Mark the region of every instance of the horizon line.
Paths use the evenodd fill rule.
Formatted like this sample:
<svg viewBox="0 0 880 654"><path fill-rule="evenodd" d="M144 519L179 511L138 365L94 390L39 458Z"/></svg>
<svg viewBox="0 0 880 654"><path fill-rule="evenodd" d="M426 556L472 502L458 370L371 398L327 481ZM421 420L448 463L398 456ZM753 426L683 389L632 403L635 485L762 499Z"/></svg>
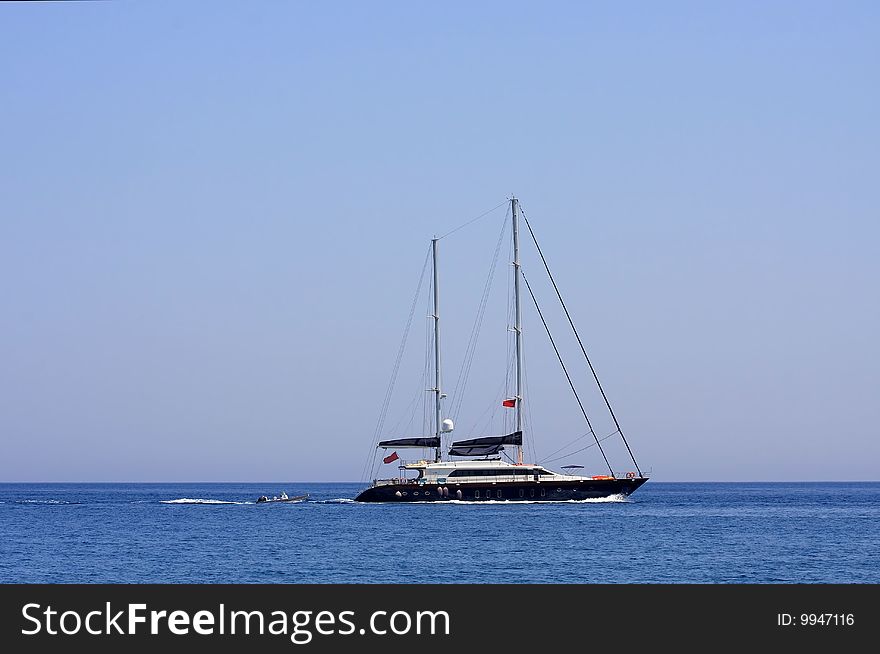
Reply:
<svg viewBox="0 0 880 654"><path fill-rule="evenodd" d="M205 480L185 481L181 480L169 481L94 481L70 480L54 481L39 480L35 481L0 481L0 484L136 484L253 484L276 483L299 484L368 484L370 481L345 481L331 480L327 481L257 480L235 480L231 481ZM648 480L657 483L689 483L702 484L715 483L719 484L726 483L880 483L880 479L816 479L766 480L762 479L742 480L656 480L649 477Z"/></svg>

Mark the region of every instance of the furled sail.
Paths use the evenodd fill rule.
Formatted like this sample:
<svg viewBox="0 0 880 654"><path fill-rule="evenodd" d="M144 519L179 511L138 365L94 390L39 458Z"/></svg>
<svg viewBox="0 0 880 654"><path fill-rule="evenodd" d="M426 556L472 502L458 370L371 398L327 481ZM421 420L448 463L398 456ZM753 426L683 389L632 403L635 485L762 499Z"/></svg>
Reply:
<svg viewBox="0 0 880 654"><path fill-rule="evenodd" d="M454 447L449 450L449 455L452 456L471 457L492 455L498 453L504 449L503 445L497 444L498 445L482 446L470 446Z"/></svg>
<svg viewBox="0 0 880 654"><path fill-rule="evenodd" d="M503 445L522 445L522 431L518 431L505 435L484 437L453 442L449 451L449 456L484 456L498 453L503 450Z"/></svg>
<svg viewBox="0 0 880 654"><path fill-rule="evenodd" d="M394 448L436 448L440 447L440 438L436 437L429 437L425 438L407 438L382 441L378 443L378 447L385 448L393 447Z"/></svg>

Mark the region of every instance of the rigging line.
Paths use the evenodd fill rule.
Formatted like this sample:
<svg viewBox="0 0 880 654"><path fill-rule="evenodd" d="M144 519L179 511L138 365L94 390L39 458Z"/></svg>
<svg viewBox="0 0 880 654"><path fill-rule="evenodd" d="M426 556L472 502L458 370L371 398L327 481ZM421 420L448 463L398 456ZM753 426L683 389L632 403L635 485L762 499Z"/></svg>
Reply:
<svg viewBox="0 0 880 654"><path fill-rule="evenodd" d="M452 399L450 403L450 413L454 419L458 418L464 398L465 392L488 302L489 296L497 267L501 246L506 229L507 223L506 219L503 223L482 295L476 318L474 322L465 355L452 395Z"/></svg>
<svg viewBox="0 0 880 654"><path fill-rule="evenodd" d="M601 446L575 387L562 358L558 348L553 338L548 325L539 306L536 298L526 277L520 267L520 273L524 281L548 336L573 393L590 430L593 435L612 476L615 476L610 463Z"/></svg>
<svg viewBox="0 0 880 654"><path fill-rule="evenodd" d="M527 357L524 351L521 357L522 380L523 390L522 396L516 400L521 403L523 418L522 430L523 432L523 445L530 454L531 460L535 461L534 442L534 430L532 418L532 405L522 398L530 398ZM525 437L528 433L528 438Z"/></svg>
<svg viewBox="0 0 880 654"><path fill-rule="evenodd" d="M411 305L410 310L393 369L392 373L383 403L380 410L380 415L375 429L372 447L377 442L386 419L389 405L399 371L402 359L406 346L415 310L424 280L425 274L431 251L429 248L426 254L416 290ZM366 463L362 471L362 476L366 471ZM368 461L373 458L371 453L367 460Z"/></svg>
<svg viewBox="0 0 880 654"><path fill-rule="evenodd" d="M473 423L469 431L466 436L466 438L470 438L477 430L477 428L485 416L496 407L501 398L501 397L505 390L505 381L503 380L494 398L481 414L477 418ZM488 426L484 431L488 432Z"/></svg>
<svg viewBox="0 0 880 654"><path fill-rule="evenodd" d="M416 391L412 398L393 427L387 430L387 434L394 435L403 434L410 431L413 427L414 421L419 410L419 401L424 395L425 384L427 384L427 377L428 371L423 367L416 386ZM403 430L400 429L408 416L408 420Z"/></svg>
<svg viewBox="0 0 880 654"><path fill-rule="evenodd" d="M580 435L561 447L547 455L547 457L552 457L558 454L585 437L591 434L588 432ZM616 430L609 435L613 435L618 433ZM590 447L591 447L595 444L591 444Z"/></svg>
<svg viewBox="0 0 880 654"><path fill-rule="evenodd" d="M423 421L422 434L427 434L431 428L430 421L433 419L429 417L430 410L427 393L431 390L424 387L427 386L432 364L432 359L431 354L434 331L431 324L431 320L433 313L432 300L431 296L433 292L433 276L429 280L429 291L427 294L427 302L425 326L424 372L424 378L426 383L423 386L422 406L423 408Z"/></svg>
<svg viewBox="0 0 880 654"><path fill-rule="evenodd" d="M535 439L535 432L533 424L533 415L531 402L524 405L525 418L528 424L527 432L529 436L527 440L524 437L524 441L528 443L528 450L531 460L535 461L537 457L534 445ZM528 373L528 369L524 364L523 369L524 387L525 397L530 397L530 390Z"/></svg>
<svg viewBox="0 0 880 654"><path fill-rule="evenodd" d="M478 339L488 303L488 299L497 269L497 263L507 224L505 213L505 219L502 223L502 227L489 271L478 311L477 318L468 343L465 360L467 364L465 368L463 360L463 369L464 375L463 380L461 370L453 394L453 403L454 413L457 417L460 412L464 397L464 392L469 378ZM460 392L460 384L462 384Z"/></svg>
<svg viewBox="0 0 880 654"><path fill-rule="evenodd" d="M419 397L424 404L426 395L425 390L427 388L428 380L428 375L427 364L423 368L421 376L416 387L416 402L413 408L407 430L414 429L414 421L418 414ZM426 329L427 327L427 320L426 322ZM427 356L427 349L426 351L426 358Z"/></svg>
<svg viewBox="0 0 880 654"><path fill-rule="evenodd" d="M498 429L494 428L495 421L495 417L501 404L501 400L505 395L505 388L503 383L493 400L481 416L481 418L489 414L486 420L483 427L479 429L482 434L500 433L509 433L507 422L506 413L502 413L501 424Z"/></svg>
<svg viewBox="0 0 880 654"><path fill-rule="evenodd" d="M373 436L377 439L383 427L387 415L387 411L399 371L401 363L416 307L423 283L429 257L429 255L426 255L419 281L410 309L402 341L399 348L392 376L391 382L387 391L380 422L377 426L376 434Z"/></svg>
<svg viewBox="0 0 880 654"><path fill-rule="evenodd" d="M613 420L618 433L619 433L634 464L641 478L641 471L613 410L605 392L600 382L595 369L586 351L585 347L577 330L559 289L549 267L529 221L523 211L523 217L535 245L558 298L589 367L599 390Z"/></svg>
<svg viewBox="0 0 880 654"><path fill-rule="evenodd" d="M414 394L412 398L393 427L387 430L387 433L392 436L400 435L410 430L418 404L419 399L423 393L421 387L424 383L424 374L419 382L416 394ZM403 422L409 416L409 420L403 430L400 429Z"/></svg>
<svg viewBox="0 0 880 654"><path fill-rule="evenodd" d="M473 218L459 226L437 238L438 241L468 226L503 206L509 204L509 200L505 200L496 206Z"/></svg>
<svg viewBox="0 0 880 654"><path fill-rule="evenodd" d="M491 434L494 430L492 426L496 417L504 389L503 387L496 396L494 400L482 415L481 418L489 414L484 424L480 431L484 434ZM507 433L507 431L503 415L500 430L501 433Z"/></svg>
<svg viewBox="0 0 880 654"><path fill-rule="evenodd" d="M516 393L511 391L510 386L513 377L516 364L515 358L511 355L508 365L507 378L507 385L505 389L504 397L498 397L495 402L491 419L493 421L500 407L503 406L501 400L513 397ZM510 433L514 430L515 420L514 416L510 411L502 410L500 418L500 427L501 433Z"/></svg>
<svg viewBox="0 0 880 654"><path fill-rule="evenodd" d="M542 461L543 464L548 464L574 455L584 451L598 444L596 443L590 443L584 447L556 458ZM608 439L617 434L617 430L602 437L599 441L604 441Z"/></svg>

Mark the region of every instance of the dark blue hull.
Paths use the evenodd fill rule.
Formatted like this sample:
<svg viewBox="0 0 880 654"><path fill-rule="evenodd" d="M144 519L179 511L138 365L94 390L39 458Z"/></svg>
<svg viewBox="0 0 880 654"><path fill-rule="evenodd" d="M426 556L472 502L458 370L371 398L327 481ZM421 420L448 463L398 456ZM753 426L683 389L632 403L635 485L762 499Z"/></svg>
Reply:
<svg viewBox="0 0 880 654"><path fill-rule="evenodd" d="M478 484L419 484L413 483L373 486L360 493L355 499L360 502L438 502L458 500L463 501L523 501L534 502L547 501L552 502L595 499L631 494L647 481L647 476L638 478L583 480L552 482L519 481Z"/></svg>

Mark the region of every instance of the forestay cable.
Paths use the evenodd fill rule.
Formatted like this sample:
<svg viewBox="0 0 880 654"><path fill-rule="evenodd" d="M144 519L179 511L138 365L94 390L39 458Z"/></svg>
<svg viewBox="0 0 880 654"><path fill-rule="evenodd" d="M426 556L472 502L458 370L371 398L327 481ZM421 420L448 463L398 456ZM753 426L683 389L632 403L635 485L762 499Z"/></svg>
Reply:
<svg viewBox="0 0 880 654"><path fill-rule="evenodd" d="M589 428L612 476L614 476L614 472L606 455L593 428L590 420L579 396L553 337L535 296L527 279L521 268L520 273L525 283L529 293L535 305L536 309L551 343L571 389Z"/></svg>
<svg viewBox="0 0 880 654"><path fill-rule="evenodd" d="M410 310L389 383L380 412L371 446L371 452L361 473L363 478L369 464L374 459L372 450L379 439L385 421L406 345L416 307L423 283L430 255L430 248L425 257L416 291L412 301ZM372 466L370 469L372 474Z"/></svg>
<svg viewBox="0 0 880 654"><path fill-rule="evenodd" d="M586 351L580 336L576 328L558 287L552 274L539 244L524 211L521 211L528 229L558 298L568 321L582 351L584 357L590 369L599 390L613 420L617 431L620 435L633 462L641 478L641 471L613 410L592 363Z"/></svg>

